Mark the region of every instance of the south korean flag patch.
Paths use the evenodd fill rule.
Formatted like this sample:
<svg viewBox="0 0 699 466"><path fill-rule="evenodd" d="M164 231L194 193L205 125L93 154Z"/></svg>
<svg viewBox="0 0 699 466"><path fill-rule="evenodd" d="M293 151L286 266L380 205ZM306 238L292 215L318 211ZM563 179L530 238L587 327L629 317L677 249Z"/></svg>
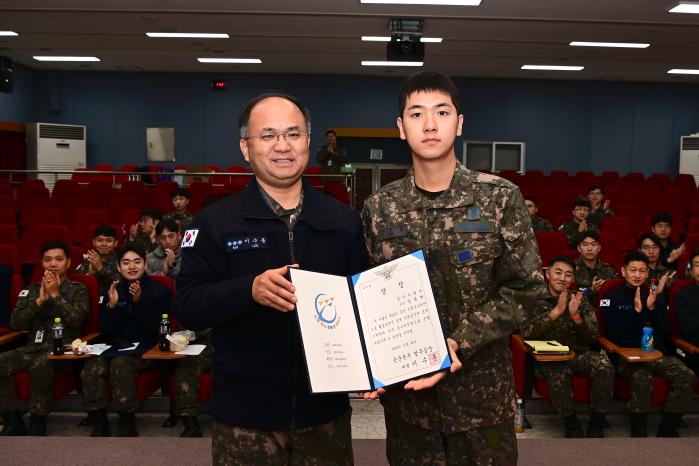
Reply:
<svg viewBox="0 0 699 466"><path fill-rule="evenodd" d="M21 298L28 296L29 292L29 290L28 289L24 289L19 293L18 297Z"/></svg>
<svg viewBox="0 0 699 466"><path fill-rule="evenodd" d="M194 246L198 235L199 231L198 229L191 229L185 231L181 245L181 248L190 248Z"/></svg>
<svg viewBox="0 0 699 466"><path fill-rule="evenodd" d="M609 307L610 305L610 299L604 299L600 300L600 307Z"/></svg>

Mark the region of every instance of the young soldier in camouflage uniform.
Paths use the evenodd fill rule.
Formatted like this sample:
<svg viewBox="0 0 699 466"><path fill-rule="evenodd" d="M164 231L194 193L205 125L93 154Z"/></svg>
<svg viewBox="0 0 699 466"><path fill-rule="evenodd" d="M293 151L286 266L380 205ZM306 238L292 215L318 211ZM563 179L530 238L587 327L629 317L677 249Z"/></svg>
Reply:
<svg viewBox="0 0 699 466"><path fill-rule="evenodd" d="M578 198L574 203L572 210L573 219L561 225L558 230L564 234L568 241L569 248L572 249L576 246L576 238L579 233L590 231L600 231L598 226L587 221L590 210L590 205L586 198Z"/></svg>
<svg viewBox="0 0 699 466"><path fill-rule="evenodd" d="M181 233L188 229L192 221L192 214L187 210L190 200L190 195L188 189L179 187L173 190L171 194L172 202L174 210L168 213L163 217L166 219L171 219L178 223Z"/></svg>
<svg viewBox="0 0 699 466"><path fill-rule="evenodd" d="M433 72L419 72L408 78L401 89L400 112L397 122L401 137L411 148L413 165L405 178L387 185L367 199L363 212L366 239L371 259L376 264L391 260L420 248L424 249L441 321L454 361L449 374L443 372L365 395L368 399L380 395L384 407L387 432L387 453L390 464L515 464L517 459L514 419L515 402L509 336L517 327L525 305L532 305L543 284L540 259L529 217L520 192L515 185L499 177L473 172L458 164L454 149L455 137L461 134L463 118L459 111L456 86L448 77Z"/></svg>
<svg viewBox="0 0 699 466"><path fill-rule="evenodd" d="M98 227L94 230L92 243L94 248L86 252L85 257L74 273L84 275L93 275L98 279L102 293L106 292L110 285L119 278L115 249L118 244L116 232L110 225L103 225Z"/></svg>
<svg viewBox="0 0 699 466"><path fill-rule="evenodd" d="M666 285L664 286L666 302L669 297L669 291L675 280L676 272L664 266L660 260L660 252L662 248L662 244L659 238L654 233L643 233L637 239L637 243L638 251L644 254L648 259L648 270L647 283L651 286L658 286L662 278L665 277Z"/></svg>
<svg viewBox="0 0 699 466"><path fill-rule="evenodd" d="M667 399L663 407L663 414L657 433L657 437L680 437L677 429L683 413L687 411L697 379L693 372L681 361L672 355L670 338L672 327L662 289L666 286L666 277L661 278L656 290L645 285L648 273L648 258L641 252L631 252L626 257L621 271L626 283L600 297L600 307L604 328L609 340L620 347L640 347L644 326L649 322L653 328L654 348L663 353L662 359L652 362L629 362L621 358L616 358L616 374L628 378L630 386L630 398L627 405L630 413L630 437L647 437L647 413L651 411L651 397L654 375L661 377L669 383L670 387Z"/></svg>
<svg viewBox="0 0 699 466"><path fill-rule="evenodd" d="M159 210L151 208L145 208L140 214L138 224L131 225L128 241L139 245L147 254L153 251L159 244L156 237L156 225L164 218Z"/></svg>
<svg viewBox="0 0 699 466"><path fill-rule="evenodd" d="M139 406L136 396L136 377L139 372L155 367L157 361L141 359L141 355L158 343L160 319L163 313L170 314L172 303L170 291L165 285L149 279L145 271L145 253L138 245L127 243L118 253L118 268L122 281L113 283L106 294L102 296L100 314L100 334L112 347L97 357L87 360L80 376L85 396L84 403L92 424L91 436L111 436L107 416L108 395L107 390L107 376L110 380L114 410L119 413L118 436L134 437L138 435L135 423L135 412ZM135 342L140 343L135 349L119 351Z"/></svg>
<svg viewBox="0 0 699 466"><path fill-rule="evenodd" d="M651 219L651 232L657 236L661 244L660 259L660 263L668 269L677 270L677 260L686 252L686 247L684 243L679 244L672 241L672 218L668 213L661 212L654 215ZM686 278L690 278L688 275Z"/></svg>
<svg viewBox="0 0 699 466"><path fill-rule="evenodd" d="M610 217L615 215L612 209L609 208L610 202L609 200L605 200L603 191L601 187L596 185L588 187L587 201L588 200L590 204L590 214L587 219L588 223L593 224L600 228L603 217Z"/></svg>
<svg viewBox="0 0 699 466"><path fill-rule="evenodd" d="M537 202L533 197L526 197L525 200L525 204L528 210L529 214L531 218L532 227L534 232L553 232L553 227L549 221L536 215L538 211Z"/></svg>
<svg viewBox="0 0 699 466"><path fill-rule="evenodd" d="M51 328L56 317L60 317L63 327L64 342L69 342L79 337L81 327L89 312L89 302L88 291L84 284L69 280L66 275L70 265L70 250L67 244L55 241L44 244L41 249L42 264L44 274L40 282L34 283L20 293L15 310L12 312L10 326L15 330L24 330L28 332L26 343L20 348L0 354L0 409L4 426L0 435L24 435L26 432L15 391L13 375L22 371L28 371L31 378L31 396L29 402L30 420L29 435L46 435L47 420L52 396L53 377L55 372L68 370L73 366L67 361L49 361L46 355L53 350Z"/></svg>
<svg viewBox="0 0 699 466"><path fill-rule="evenodd" d="M553 405L557 413L564 418L565 435L569 438L584 437L583 432L575 411L575 404L570 384L573 374L581 374L591 378L590 407L590 415L587 433L588 437L602 438L606 414L613 394L614 382L614 368L608 358L595 351L590 351L590 345L596 342L598 335L598 326L593 309L580 292L571 292L570 288L574 280L575 264L568 256L557 256L551 259L546 274L548 281L547 289L541 294L534 310L523 322L520 327L523 337L538 340L555 340L559 343L568 347L576 353L573 360L562 362L536 363L536 371L547 379Z"/></svg>
<svg viewBox="0 0 699 466"><path fill-rule="evenodd" d="M575 283L579 289L586 288L588 301L593 307L597 307L597 295L604 282L608 279L618 278L617 274L609 264L602 262L599 256L602 248L598 232L594 231L580 233L577 237L577 249L580 255L575 261Z"/></svg>
<svg viewBox="0 0 699 466"><path fill-rule="evenodd" d="M205 330L196 332L195 344L206 344L207 346L201 354L177 360L175 371L175 414L183 419L184 429L179 437L203 437L197 417L203 411L198 399L200 374L211 371L213 348L209 342L210 329Z"/></svg>

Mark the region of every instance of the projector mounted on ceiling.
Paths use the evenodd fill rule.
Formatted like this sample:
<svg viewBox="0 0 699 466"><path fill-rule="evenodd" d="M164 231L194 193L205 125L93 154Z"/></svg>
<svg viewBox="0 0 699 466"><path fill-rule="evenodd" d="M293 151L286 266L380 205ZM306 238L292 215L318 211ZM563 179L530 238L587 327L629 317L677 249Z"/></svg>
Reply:
<svg viewBox="0 0 699 466"><path fill-rule="evenodd" d="M394 19L389 19L389 30L391 34L391 40L387 44L387 61L423 61L425 50L424 44L420 41L424 24L424 20L420 19Z"/></svg>

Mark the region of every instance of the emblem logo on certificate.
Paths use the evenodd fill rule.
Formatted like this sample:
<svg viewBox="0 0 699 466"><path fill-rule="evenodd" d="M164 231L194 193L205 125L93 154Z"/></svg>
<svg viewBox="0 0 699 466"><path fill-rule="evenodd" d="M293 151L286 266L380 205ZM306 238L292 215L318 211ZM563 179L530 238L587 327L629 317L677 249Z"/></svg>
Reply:
<svg viewBox="0 0 699 466"><path fill-rule="evenodd" d="M441 326L422 250L412 253L350 277L344 277L290 268L290 277L296 289L297 309L311 389L315 393L358 391L367 391L409 380L449 368L451 361Z"/></svg>

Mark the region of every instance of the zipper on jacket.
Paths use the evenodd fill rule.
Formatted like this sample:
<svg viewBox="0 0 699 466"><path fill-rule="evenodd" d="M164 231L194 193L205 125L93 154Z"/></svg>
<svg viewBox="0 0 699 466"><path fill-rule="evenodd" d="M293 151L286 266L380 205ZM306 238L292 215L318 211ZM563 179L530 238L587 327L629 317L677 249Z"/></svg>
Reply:
<svg viewBox="0 0 699 466"><path fill-rule="evenodd" d="M292 369L293 373L292 378L292 392L291 407L292 411L290 428L293 429L296 427L296 410L297 400L295 392L296 388L297 379L296 375L298 362L297 357L297 353L293 347L292 352L293 356L292 365ZM288 236L291 264L296 263L294 247L294 237L293 226L289 226ZM297 345L297 339L294 337L294 345Z"/></svg>
<svg viewBox="0 0 699 466"><path fill-rule="evenodd" d="M288 235L290 254L291 262L292 264L296 262L295 258L294 245L294 234L292 230L289 230Z"/></svg>

